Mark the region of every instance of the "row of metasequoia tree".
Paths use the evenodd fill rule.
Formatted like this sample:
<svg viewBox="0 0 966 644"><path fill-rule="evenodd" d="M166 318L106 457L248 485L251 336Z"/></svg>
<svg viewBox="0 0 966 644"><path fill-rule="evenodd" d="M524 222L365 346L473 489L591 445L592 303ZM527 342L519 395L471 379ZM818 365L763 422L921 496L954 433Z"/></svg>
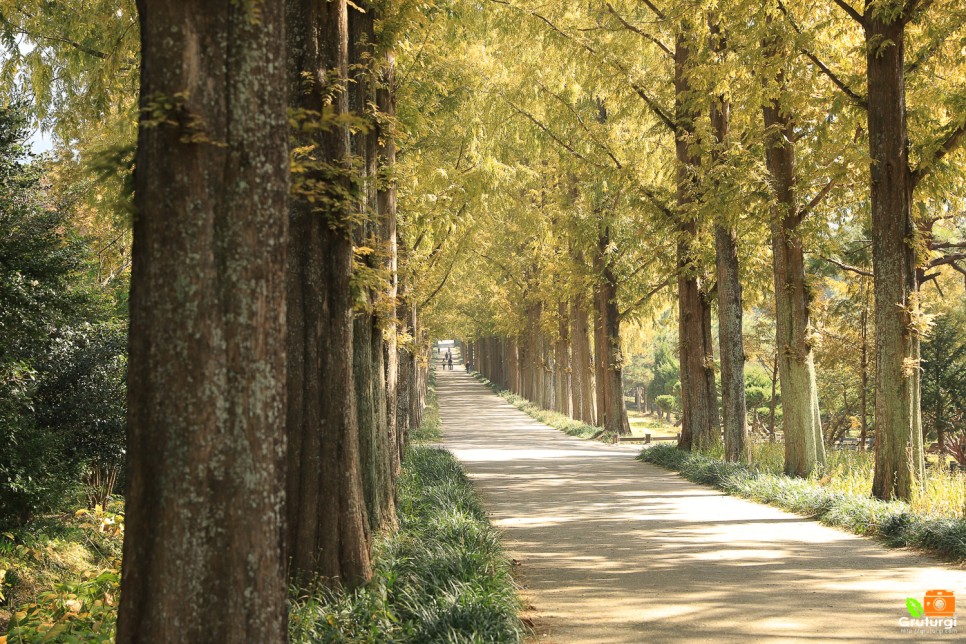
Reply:
<svg viewBox="0 0 966 644"><path fill-rule="evenodd" d="M426 377L413 339L419 337L415 309L397 266L393 123L395 74L391 44L376 34L376 7L366 2L326 1L184 3L176 0L139 1L142 62L130 311L129 477L118 641L284 641L287 637L286 592L290 583L353 587L371 577L371 537L394 522L394 483L407 433L419 423Z"/></svg>
<svg viewBox="0 0 966 644"><path fill-rule="evenodd" d="M875 296L875 497L909 499L924 467L920 401L919 339L928 324L920 303L919 286L937 277L936 267L946 265L962 272L960 253L937 257L932 227L941 217L915 216L916 189L963 144L966 123L954 111L939 109L929 129L918 123L924 142L911 158L905 87L908 77L955 44L966 20L962 13L944 14L942 30L930 30L927 22L941 10L931 3L914 0L867 2L861 10L842 0L824 10L843 33L861 33L862 59L843 48L841 64L863 69L862 76L843 79L815 53L816 34L804 34L798 17L783 4L734 2L685 9L685 3L616 3L569 12L530 2L504 3L508 19L529 21L544 50L561 51L560 59L579 60L555 87L549 74L542 74L538 90L546 103L565 106L554 115L538 101L525 106L528 88L501 91L509 110L570 161L570 181L544 188L530 201L537 211L545 206L544 193L556 189L565 195L563 212L588 203L583 218L597 223L578 251L559 217L551 227L562 238L554 262L572 261L571 268L540 284L532 277L544 269L536 258L505 282L518 293L516 324L480 324L469 333L471 359L488 378L541 405L620 434L628 431L622 400L619 291L625 285L612 274L619 250L612 244L608 197L620 191L603 185L603 172L628 182L622 145L632 145L601 128L616 113L627 111L620 93L642 102L648 136L668 140L674 151L671 189L633 177L626 189L674 231L682 413L681 449L706 448L723 442L729 460L748 459L749 445L744 395L743 296L734 205L739 183L733 175L743 158L758 156L764 171L769 214L777 361L781 384L787 473L804 477L826 462L813 353L812 303L803 237L807 218L827 200L837 199L839 211L852 212L863 202L871 213L871 251ZM816 155L810 137L825 137L844 117L850 115L847 146L868 145L867 169L856 179L829 169L823 185L804 191L798 154ZM828 83L843 108L812 123L802 121L793 73L812 75L811 84ZM611 34L622 32L645 43L654 62L643 81L623 54L628 45ZM906 58L906 32L915 31L919 48L914 61ZM597 95L574 92L574 77L597 89ZM742 79L741 65L754 85L722 84L721 78ZM523 165L536 166L531 148L523 153ZM593 314L592 341L587 329L588 305ZM859 192L852 203L836 194ZM741 99L740 113L733 120L733 105ZM710 237L710 258L702 249Z"/></svg>

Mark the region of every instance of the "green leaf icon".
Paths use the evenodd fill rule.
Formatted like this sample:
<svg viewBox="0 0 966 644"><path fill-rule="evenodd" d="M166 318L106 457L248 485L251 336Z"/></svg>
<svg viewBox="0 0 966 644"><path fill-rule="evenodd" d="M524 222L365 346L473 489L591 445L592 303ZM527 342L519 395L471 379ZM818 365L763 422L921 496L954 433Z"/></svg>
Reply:
<svg viewBox="0 0 966 644"><path fill-rule="evenodd" d="M912 618L924 618L924 610L922 605L919 601L911 597L906 599L906 603L907 609L909 613Z"/></svg>

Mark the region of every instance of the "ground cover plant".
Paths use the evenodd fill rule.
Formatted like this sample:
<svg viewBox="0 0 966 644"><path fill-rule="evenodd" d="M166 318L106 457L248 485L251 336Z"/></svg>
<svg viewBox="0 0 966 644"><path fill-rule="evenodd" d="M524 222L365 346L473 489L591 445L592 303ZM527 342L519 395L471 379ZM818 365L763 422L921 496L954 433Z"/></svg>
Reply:
<svg viewBox="0 0 966 644"><path fill-rule="evenodd" d="M296 595L290 617L292 642L344 641L363 642L511 642L522 640L523 631L517 615L519 603L510 573L510 564L499 542L499 533L489 523L485 511L460 465L450 453L432 446L412 446L399 481L399 530L377 541L375 551L376 564L372 582L350 593L317 591Z"/></svg>
<svg viewBox="0 0 966 644"><path fill-rule="evenodd" d="M945 558L958 561L966 560L966 488L962 474L938 470L931 472L922 491L918 491L912 502L878 500L867 495L874 465L872 454L841 451L830 452L828 465L823 471L807 478L790 477L781 473L781 444L758 444L755 449L755 465L723 461L720 454L682 451L673 446L659 445L642 451L639 460L677 471L688 480L717 487L730 494L774 505L862 535L878 537L891 546L920 548Z"/></svg>
<svg viewBox="0 0 966 644"><path fill-rule="evenodd" d="M584 439L591 439L609 443L615 442L615 435L601 428L590 425L555 411L545 409L526 399L505 389L494 383L481 374L474 372L473 376L479 381L516 408L537 420L563 432L568 435Z"/></svg>

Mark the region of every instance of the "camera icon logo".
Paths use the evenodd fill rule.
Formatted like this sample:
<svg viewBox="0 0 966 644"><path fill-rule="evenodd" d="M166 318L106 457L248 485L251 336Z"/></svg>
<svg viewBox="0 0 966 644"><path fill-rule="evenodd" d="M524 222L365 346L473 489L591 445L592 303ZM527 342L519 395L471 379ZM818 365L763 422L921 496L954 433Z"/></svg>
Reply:
<svg viewBox="0 0 966 644"><path fill-rule="evenodd" d="M946 590L930 590L925 593L923 605L925 617L950 617L954 616L956 603L954 593Z"/></svg>

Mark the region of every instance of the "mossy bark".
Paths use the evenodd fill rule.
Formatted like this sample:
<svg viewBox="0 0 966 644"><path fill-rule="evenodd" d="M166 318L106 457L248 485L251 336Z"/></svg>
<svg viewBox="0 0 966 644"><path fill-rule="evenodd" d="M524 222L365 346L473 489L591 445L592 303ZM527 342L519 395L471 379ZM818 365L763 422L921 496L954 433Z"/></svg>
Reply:
<svg viewBox="0 0 966 644"><path fill-rule="evenodd" d="M921 483L924 471L920 394L920 340L917 325L920 316L915 241L918 233L912 214L913 177L910 170L904 80L905 69L904 58L905 16L888 16L885 8L868 7L864 20L867 47L868 117L871 164L872 249L874 272L875 314L875 393L876 458L872 494L878 498L910 500L915 487Z"/></svg>
<svg viewBox="0 0 966 644"><path fill-rule="evenodd" d="M352 192L348 129L343 125L299 135L298 145L311 144L318 149L317 167L304 177L326 193L322 200L296 199L290 210L292 237L288 276L291 305L288 315L289 385L288 452L287 547L292 578L301 584L319 576L331 586L354 587L368 580L371 574L370 544L362 482L355 383L347 374L353 373L353 326L351 214L356 206L344 197ZM349 111L345 82L348 77L348 25L346 0L319 3L305 0L288 4L290 102L294 106L320 115L329 100L338 115Z"/></svg>
<svg viewBox="0 0 966 644"><path fill-rule="evenodd" d="M128 490L117 642L278 642L287 640L286 584L283 542L285 424L286 411L285 282L288 193L289 189L285 60L285 18L281 3L262 4L256 21L250 3L141 0L141 126L138 139L131 285L128 402ZM158 111L164 112L163 122L152 121Z"/></svg>

